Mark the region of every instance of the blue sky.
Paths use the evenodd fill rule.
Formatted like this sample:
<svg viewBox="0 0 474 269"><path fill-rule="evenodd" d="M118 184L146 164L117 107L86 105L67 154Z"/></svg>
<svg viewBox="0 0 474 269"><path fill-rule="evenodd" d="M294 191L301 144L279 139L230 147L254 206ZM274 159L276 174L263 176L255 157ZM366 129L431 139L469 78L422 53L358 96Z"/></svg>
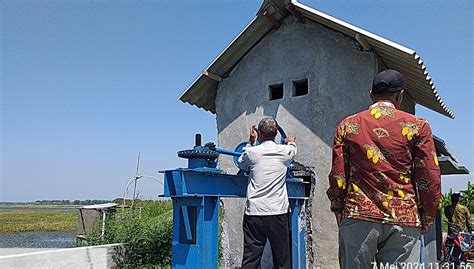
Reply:
<svg viewBox="0 0 474 269"><path fill-rule="evenodd" d="M134 175L137 155L141 151L141 170L142 174L157 175L158 170L184 166L186 161L178 159L175 151L192 147L194 132L201 132L205 141L216 141L215 115L176 100L181 93L253 18L262 1L29 1L2 0L0 4L1 44L0 50L1 68L0 86L1 92L1 156L0 201L26 201L42 199L112 199L122 195L124 185L130 176ZM417 113L431 121L433 132L443 138L461 162L474 171L473 55L474 4L469 1L310 1L302 1L310 6L415 50L421 55L445 103L455 112L457 117L453 120L418 106ZM162 186L153 181L139 183L142 198L153 198L162 192ZM471 176L443 177L443 191L462 188Z"/></svg>

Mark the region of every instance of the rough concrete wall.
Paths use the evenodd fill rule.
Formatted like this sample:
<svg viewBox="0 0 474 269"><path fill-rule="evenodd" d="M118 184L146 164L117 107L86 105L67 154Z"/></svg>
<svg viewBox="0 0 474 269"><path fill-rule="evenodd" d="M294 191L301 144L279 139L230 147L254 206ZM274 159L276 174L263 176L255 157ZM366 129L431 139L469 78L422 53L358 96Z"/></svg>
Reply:
<svg viewBox="0 0 474 269"><path fill-rule="evenodd" d="M257 124L263 116L275 117L288 134L297 136L298 150L296 161L304 165L313 167L316 177L310 198L313 242L309 246L310 260L314 259L314 264L308 266L338 267L337 256L337 227L334 216L329 209L329 202L325 192L328 187L327 176L330 172L332 139L337 123L345 117L370 106L368 94L375 68L375 61L372 53L362 52L355 41L315 23L309 22L302 24L297 22L293 17L288 17L279 29L269 34L249 53L220 85L216 96L217 120L220 147L233 148L240 142L248 139L248 127L253 123ZM243 242L242 233L242 223L244 200L224 199L223 252L224 266L240 266ZM292 81L308 77L309 95L292 97ZM284 82L284 99L269 101L268 85ZM235 173L237 170L229 157L223 155L219 160L221 169Z"/></svg>

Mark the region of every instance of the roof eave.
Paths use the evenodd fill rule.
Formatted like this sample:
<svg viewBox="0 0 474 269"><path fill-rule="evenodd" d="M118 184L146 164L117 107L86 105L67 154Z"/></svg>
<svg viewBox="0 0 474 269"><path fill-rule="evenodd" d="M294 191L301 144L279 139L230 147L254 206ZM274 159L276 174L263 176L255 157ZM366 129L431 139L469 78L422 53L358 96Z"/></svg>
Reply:
<svg viewBox="0 0 474 269"><path fill-rule="evenodd" d="M413 50L404 46L348 23L300 3L296 0L292 0L293 5L306 17L309 19L354 38L358 35L368 42L368 44L374 52L384 58L384 54L393 55L397 55L397 57L405 57L406 61L397 59L401 64L400 65L392 64L386 62L388 68L398 69L403 74L407 81L407 90L416 96L418 92L418 97L422 96L421 90L430 94L422 97L425 98L414 98L417 103L448 117L453 118L455 117L454 113L446 106L437 92L433 82L423 63L420 56ZM416 81L410 81L412 77L416 77ZM420 86L419 81L422 81Z"/></svg>
<svg viewBox="0 0 474 269"><path fill-rule="evenodd" d="M408 92L413 98L415 102L450 118L455 118L454 113L448 109L439 95L430 76L419 55L413 50L369 32L300 3L296 0L292 0L291 3L295 9L308 19L339 32L359 40L363 39L372 50L383 59L388 68L398 69L404 75ZM219 81L216 77L224 79L245 55L267 34L275 27L269 20L265 19L265 15L259 13L244 29L214 60L180 96L179 100L195 105L216 114L215 103L215 98ZM203 75L212 74L213 76Z"/></svg>
<svg viewBox="0 0 474 269"><path fill-rule="evenodd" d="M464 166L461 166L456 163L451 157L447 156L440 156L439 159L439 163L442 175L451 175L468 174L470 173L468 169Z"/></svg>
<svg viewBox="0 0 474 269"><path fill-rule="evenodd" d="M269 20L265 19L265 15L258 14L240 33L212 62L198 77L181 95L178 99L183 102L200 107L212 113L216 113L215 104L215 100L198 100L200 99L192 96L195 95L202 95L215 96L215 92L217 88L218 82L203 74L210 73L224 78L235 66L268 32L272 30L274 26ZM204 93L198 94L200 88ZM204 81L209 83L207 85L203 83Z"/></svg>

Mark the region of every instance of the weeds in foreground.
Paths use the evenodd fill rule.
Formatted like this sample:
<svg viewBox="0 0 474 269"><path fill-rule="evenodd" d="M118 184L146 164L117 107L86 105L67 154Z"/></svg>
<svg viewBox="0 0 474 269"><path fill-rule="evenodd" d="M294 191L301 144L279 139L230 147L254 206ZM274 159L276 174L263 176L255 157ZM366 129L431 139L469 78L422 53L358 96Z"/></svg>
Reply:
<svg viewBox="0 0 474 269"><path fill-rule="evenodd" d="M172 208L171 201L135 201L135 209L128 209L123 214L121 210L117 211L116 215L107 220L104 237L102 240L100 234L100 229L95 229L87 238L88 243L92 245L119 243L124 243L124 250L114 259L120 267L129 267L134 268L138 267L157 268L170 267L171 263L172 233Z"/></svg>

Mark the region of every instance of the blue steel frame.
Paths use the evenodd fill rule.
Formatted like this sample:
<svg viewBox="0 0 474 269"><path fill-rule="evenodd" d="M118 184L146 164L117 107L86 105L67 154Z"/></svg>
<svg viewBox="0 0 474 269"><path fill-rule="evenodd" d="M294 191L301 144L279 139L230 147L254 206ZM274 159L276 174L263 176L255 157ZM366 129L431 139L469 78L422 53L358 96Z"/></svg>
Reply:
<svg viewBox="0 0 474 269"><path fill-rule="evenodd" d="M291 228L291 242L292 264L292 268L306 268L306 228L305 199L297 198L289 198L291 211L291 218L290 222Z"/></svg>
<svg viewBox="0 0 474 269"><path fill-rule="evenodd" d="M172 264L173 268L217 268L218 254L218 229L219 197L207 196L184 197L175 196L173 199L173 229L172 252Z"/></svg>
<svg viewBox="0 0 474 269"><path fill-rule="evenodd" d="M248 179L246 175L235 175L227 174L217 168L201 167L192 169L186 168L164 171L164 196L171 197L173 201L173 229L172 252L172 268L218 268L218 228L220 197L245 197ZM298 178L287 178L287 187L291 210L290 224L292 260L292 268L306 268L306 245L305 238L306 232L305 209L305 182Z"/></svg>

